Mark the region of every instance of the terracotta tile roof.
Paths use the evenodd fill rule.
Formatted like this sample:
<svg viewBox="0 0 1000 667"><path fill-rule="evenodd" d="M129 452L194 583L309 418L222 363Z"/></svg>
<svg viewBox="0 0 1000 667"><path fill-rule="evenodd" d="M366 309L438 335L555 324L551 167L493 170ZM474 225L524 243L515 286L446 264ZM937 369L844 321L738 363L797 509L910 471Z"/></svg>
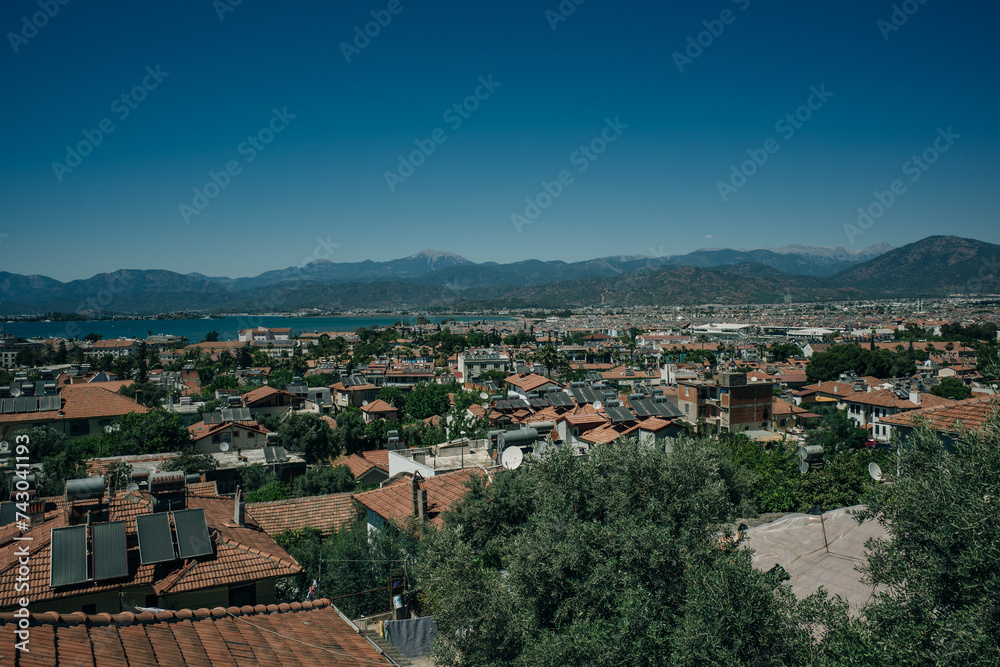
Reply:
<svg viewBox="0 0 1000 667"><path fill-rule="evenodd" d="M930 427L939 431L955 432L959 423L968 428L976 429L982 427L990 415L995 411L1000 411L1000 396L993 395L971 398L948 405L924 408L882 418L880 422L894 425L912 427L918 418L925 419Z"/></svg>
<svg viewBox="0 0 1000 667"><path fill-rule="evenodd" d="M31 422L61 420L73 420L119 416L130 413L146 413L150 410L129 398L108 390L101 386L107 383L65 385L60 389L59 395L62 399L62 417L59 410L53 410L0 415L0 423L11 422Z"/></svg>
<svg viewBox="0 0 1000 667"><path fill-rule="evenodd" d="M388 455L388 450L383 449L379 450L364 451L360 453L363 457L381 469L388 472L389 468Z"/></svg>
<svg viewBox="0 0 1000 667"><path fill-rule="evenodd" d="M355 478L359 478L375 466L375 464L359 454L355 453L348 456L342 456L332 462L333 467L344 465L348 467Z"/></svg>
<svg viewBox="0 0 1000 667"><path fill-rule="evenodd" d="M802 390L815 390L816 392L838 397L844 397L851 396L859 392L855 392L851 384L831 381L824 382L805 386Z"/></svg>
<svg viewBox="0 0 1000 667"><path fill-rule="evenodd" d="M413 517L412 475L405 475L381 488L353 495L355 500L385 519L395 524L404 524ZM443 524L443 512L447 510L469 490L465 485L472 474L484 475L479 469L466 469L425 478L418 487L427 491L427 522L439 527Z"/></svg>
<svg viewBox="0 0 1000 667"><path fill-rule="evenodd" d="M248 504L247 511L268 535L274 536L286 530L298 530L307 526L319 529L325 537L336 532L349 523L353 515L353 506L351 500L352 493L341 493L327 495Z"/></svg>
<svg viewBox="0 0 1000 667"><path fill-rule="evenodd" d="M102 667L125 667L137 665L187 665L201 667L220 665L243 667L266 665L323 665L356 667L363 664L392 665L326 598L312 602L191 610L87 615L80 612L69 614L45 613L31 615L30 653L19 654L19 664L52 667L95 665ZM9 613L0 615L0 663L12 665L18 619Z"/></svg>
<svg viewBox="0 0 1000 667"><path fill-rule="evenodd" d="M261 434L265 434L269 432L267 429L259 425L256 421L244 422L225 422L217 424L205 424L203 420L187 426L189 435L192 439L200 439L211 435L214 433L226 431L230 428L239 428L251 432Z"/></svg>
<svg viewBox="0 0 1000 667"><path fill-rule="evenodd" d="M32 540L29 544L31 562L30 587L33 607L50 600L124 588L148 586L159 594L199 590L297 574L302 567L253 521L249 519L244 527L233 523L233 500L228 498L208 497L207 488L202 486L187 497L187 508L204 508L209 531L213 536L215 554L196 560L176 560L166 566L144 565L140 564L136 526L136 516L152 513L148 499L136 493L119 493L109 505L109 521L126 521L128 578L78 584L55 589L50 586L49 575L51 556L51 529L67 525L60 498L53 499L58 510L47 514L44 523L29 530ZM16 542L0 549L0 608L16 605L18 596L14 587L18 564L14 547L27 542Z"/></svg>
<svg viewBox="0 0 1000 667"><path fill-rule="evenodd" d="M936 407L954 404L954 401L926 393L921 393L919 405L907 399L901 399L892 389L885 389L868 392L859 392L846 399L850 402L881 407L896 408L902 410L912 410L922 407Z"/></svg>
<svg viewBox="0 0 1000 667"><path fill-rule="evenodd" d="M379 413L398 412L397 408L389 403L381 399L377 399L360 408L363 412L374 413Z"/></svg>
<svg viewBox="0 0 1000 667"><path fill-rule="evenodd" d="M264 386L246 393L243 395L244 405L249 406L254 403L267 398L275 394L286 394L292 396L286 392L277 389L271 386Z"/></svg>
<svg viewBox="0 0 1000 667"><path fill-rule="evenodd" d="M539 375L530 373L512 375L506 378L505 382L516 386L520 388L524 391L531 391L547 384L557 384L549 379Z"/></svg>
<svg viewBox="0 0 1000 667"><path fill-rule="evenodd" d="M650 417L638 423L638 430L651 431L655 432L671 426L673 424L673 420L668 420L656 417Z"/></svg>

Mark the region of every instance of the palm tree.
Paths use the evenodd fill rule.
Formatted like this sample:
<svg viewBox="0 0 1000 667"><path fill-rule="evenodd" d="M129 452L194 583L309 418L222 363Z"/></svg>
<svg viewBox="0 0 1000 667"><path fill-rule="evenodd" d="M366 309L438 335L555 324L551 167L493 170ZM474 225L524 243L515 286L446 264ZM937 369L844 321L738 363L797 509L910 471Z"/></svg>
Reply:
<svg viewBox="0 0 1000 667"><path fill-rule="evenodd" d="M546 376L551 379L551 369L559 365L559 361L562 356L552 344L548 343L540 348L534 355L534 360L542 364L546 369Z"/></svg>

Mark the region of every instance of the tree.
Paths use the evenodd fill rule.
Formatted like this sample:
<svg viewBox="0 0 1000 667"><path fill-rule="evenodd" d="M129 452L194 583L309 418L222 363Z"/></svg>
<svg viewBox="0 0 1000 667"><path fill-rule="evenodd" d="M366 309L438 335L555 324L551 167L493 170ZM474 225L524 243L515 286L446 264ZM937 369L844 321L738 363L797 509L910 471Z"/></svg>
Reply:
<svg viewBox="0 0 1000 667"><path fill-rule="evenodd" d="M102 339L103 335L95 333L89 333L84 336L83 340L93 343L98 341Z"/></svg>
<svg viewBox="0 0 1000 667"><path fill-rule="evenodd" d="M892 483L874 486L866 496L857 520L875 520L887 528L890 539L870 541L868 563L860 568L871 582L885 587L864 610L864 621L856 621L843 637L843 650L850 650L856 664L888 664L903 665L996 663L1000 656L1000 581L995 564L1000 563L1000 468L1000 419L995 412L980 431L960 431L956 441L946 448L928 426L920 423L899 450L900 476L891 476Z"/></svg>
<svg viewBox="0 0 1000 667"><path fill-rule="evenodd" d="M534 356L534 360L543 365L546 370L546 377L551 378L551 370L558 367L561 355L551 343L547 343L538 350Z"/></svg>
<svg viewBox="0 0 1000 667"><path fill-rule="evenodd" d="M788 358L793 357L802 357L803 353L800 347L791 343L778 343L776 342L771 344L770 351L776 361L783 361Z"/></svg>
<svg viewBox="0 0 1000 667"><path fill-rule="evenodd" d="M405 404L405 398L402 391L395 387L384 387L376 394L376 398L384 401L392 405L398 409L402 409Z"/></svg>
<svg viewBox="0 0 1000 667"><path fill-rule="evenodd" d="M213 330L206 333L204 338L202 342L217 342L219 339L219 335L220 335L218 331Z"/></svg>
<svg viewBox="0 0 1000 667"><path fill-rule="evenodd" d="M447 385L420 383L407 395L405 407L407 413L412 419L419 420L425 419L434 415L444 415L452 407L447 394L453 389Z"/></svg>
<svg viewBox="0 0 1000 667"><path fill-rule="evenodd" d="M967 386L960 380L954 377L945 377L935 386L930 389L930 393L945 398L953 400L963 400L969 397L971 393L971 388Z"/></svg>
<svg viewBox="0 0 1000 667"><path fill-rule="evenodd" d="M292 415L279 426L278 432L282 443L289 451L301 452L307 463L317 463L337 456L340 452L341 448L330 427L315 414L299 414Z"/></svg>
<svg viewBox="0 0 1000 667"><path fill-rule="evenodd" d="M146 413L129 413L118 419L118 429L106 434L101 438L102 456L133 455L181 451L191 441L182 415L156 408Z"/></svg>
<svg viewBox="0 0 1000 667"><path fill-rule="evenodd" d="M318 466L309 470L304 474L295 479L293 486L294 495L298 497L313 496L340 493L355 490L356 482L354 475L345 464L337 467L325 466Z"/></svg>
<svg viewBox="0 0 1000 667"><path fill-rule="evenodd" d="M435 617L439 636L431 652L440 665L491 665L804 664L816 645L793 596L775 577L752 569L749 556L718 540L719 525L746 511L747 478L724 458L717 446L708 441L680 441L670 456L626 438L593 450L588 461L560 451L527 462L519 470L495 476L491 485L477 479L455 511L446 513L444 529L421 538L421 558L415 570L427 608Z"/></svg>
<svg viewBox="0 0 1000 667"><path fill-rule="evenodd" d="M182 449L180 455L166 462L162 468L164 470L178 470L182 471L186 474L204 474L216 470L218 466L218 461L210 454L201 450L191 442Z"/></svg>

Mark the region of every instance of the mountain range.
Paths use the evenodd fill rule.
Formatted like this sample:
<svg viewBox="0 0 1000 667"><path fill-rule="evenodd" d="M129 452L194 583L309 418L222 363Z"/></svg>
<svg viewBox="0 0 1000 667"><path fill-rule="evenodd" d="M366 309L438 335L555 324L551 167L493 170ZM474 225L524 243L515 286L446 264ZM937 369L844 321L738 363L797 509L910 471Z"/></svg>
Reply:
<svg viewBox="0 0 1000 667"><path fill-rule="evenodd" d="M895 249L884 243L856 251L833 247L790 246L755 250L704 249L681 255L617 256L574 262L528 260L506 264L476 263L452 253L426 250L398 260L339 263L323 260L245 278L212 277L197 273L182 274L161 270L122 270L64 283L45 276L0 272L0 315L41 314L52 312L95 314L149 314L180 311L215 312L275 312L311 308L338 310L366 308L412 309L450 307L469 309L524 307L575 307L591 305L648 306L714 302L727 303L832 300L883 297L928 296L967 292L1000 293L1000 267L995 267L998 245L950 236L934 236Z"/></svg>

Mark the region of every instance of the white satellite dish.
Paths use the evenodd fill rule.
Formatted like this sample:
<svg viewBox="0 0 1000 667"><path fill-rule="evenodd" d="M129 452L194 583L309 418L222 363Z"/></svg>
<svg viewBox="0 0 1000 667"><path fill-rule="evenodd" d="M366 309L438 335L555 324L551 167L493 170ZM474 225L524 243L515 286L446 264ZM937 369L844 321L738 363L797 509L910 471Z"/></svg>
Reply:
<svg viewBox="0 0 1000 667"><path fill-rule="evenodd" d="M597 401L593 403L593 406L595 410L601 410L603 406L602 402L598 401Z"/></svg>
<svg viewBox="0 0 1000 667"><path fill-rule="evenodd" d="M134 482L128 484L125 490L128 493L132 492L139 491L139 487L140 488L138 484Z"/></svg>
<svg viewBox="0 0 1000 667"><path fill-rule="evenodd" d="M365 400L362 401L362 406L364 406L368 405L369 401Z"/></svg>
<svg viewBox="0 0 1000 667"><path fill-rule="evenodd" d="M21 387L19 385L15 385L10 388L10 393L12 397L17 397L21 396L22 390L21 392Z"/></svg>
<svg viewBox="0 0 1000 667"><path fill-rule="evenodd" d="M874 481L878 482L882 480L882 472L880 467L877 463L873 462L868 465L868 472Z"/></svg>
<svg viewBox="0 0 1000 667"><path fill-rule="evenodd" d="M804 459L800 461L799 469L801 474L805 474L809 472L809 463Z"/></svg>
<svg viewBox="0 0 1000 667"><path fill-rule="evenodd" d="M523 452L519 447L513 446L509 446L504 451L501 458L502 463L506 469L511 470L516 469L523 463Z"/></svg>
<svg viewBox="0 0 1000 667"><path fill-rule="evenodd" d="M480 392L479 397L482 399L487 399L489 395L484 391L485 392Z"/></svg>
<svg viewBox="0 0 1000 667"><path fill-rule="evenodd" d="M220 445L220 451L224 452L228 452L230 448L230 443L226 442L222 442Z"/></svg>

